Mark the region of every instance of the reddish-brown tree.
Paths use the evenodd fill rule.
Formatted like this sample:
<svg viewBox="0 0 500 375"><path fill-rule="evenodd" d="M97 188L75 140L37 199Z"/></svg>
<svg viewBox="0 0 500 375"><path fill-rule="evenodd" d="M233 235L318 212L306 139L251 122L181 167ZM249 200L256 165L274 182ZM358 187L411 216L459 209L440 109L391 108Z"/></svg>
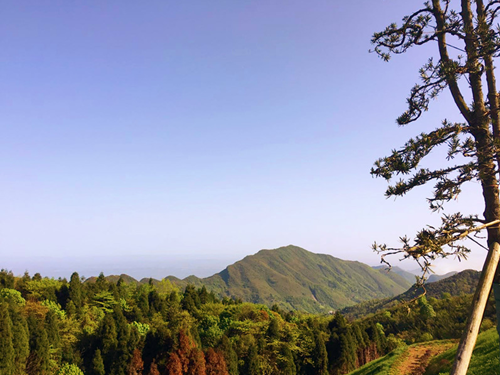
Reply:
<svg viewBox="0 0 500 375"><path fill-rule="evenodd" d="M216 352L213 348L209 348L205 354L206 368L206 375L229 375L227 368L226 363L222 354L223 353Z"/></svg>
<svg viewBox="0 0 500 375"><path fill-rule="evenodd" d="M181 364L183 374L188 374L189 360L190 355L192 350L195 346L191 338L186 334L184 330L180 330L179 335L179 340L177 354Z"/></svg>
<svg viewBox="0 0 500 375"><path fill-rule="evenodd" d="M179 357L176 353L172 353L169 358L168 362L167 363L167 375L183 375L182 366L181 361Z"/></svg>
<svg viewBox="0 0 500 375"><path fill-rule="evenodd" d="M151 363L150 369L148 375L160 375L160 373L157 366L156 362L153 359L152 365Z"/></svg>
<svg viewBox="0 0 500 375"><path fill-rule="evenodd" d="M141 351L139 349L135 349L133 352L132 358L130 364L129 363L128 375L141 375L144 369L144 363L142 359Z"/></svg>

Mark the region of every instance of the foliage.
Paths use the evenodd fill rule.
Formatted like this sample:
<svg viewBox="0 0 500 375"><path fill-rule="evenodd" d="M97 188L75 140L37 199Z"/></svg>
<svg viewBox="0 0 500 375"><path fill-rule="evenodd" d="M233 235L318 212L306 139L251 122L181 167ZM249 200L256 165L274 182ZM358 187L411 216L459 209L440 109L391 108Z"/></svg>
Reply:
<svg viewBox="0 0 500 375"><path fill-rule="evenodd" d="M72 364L66 364L60 368L57 372L56 375L84 375L84 374L76 365Z"/></svg>
<svg viewBox="0 0 500 375"><path fill-rule="evenodd" d="M112 284L103 276L92 282L83 283L75 275L71 286L64 280L46 282L47 291L39 287L36 295L32 293L25 305L19 304L17 298L10 298L1 303L0 327L5 333L0 336L0 350L6 351L0 360L0 366L14 369L12 374L51 374L70 367L91 375L157 374L161 373L205 375L211 373L236 375L277 373L291 375L314 374L344 374L375 359L400 346L425 339L425 332L436 338L457 338L463 326L471 298L467 295L457 296L445 295L441 298L429 297L427 301L413 304L409 311L405 306L399 305L355 321L349 321L339 311L333 315L311 315L293 311L286 311L276 305L271 309L266 305L218 299L202 287L189 286L182 292L159 293L154 283L135 283L125 287L122 280ZM5 293L16 297L26 289L22 279L14 278L15 288ZM423 306L432 307L436 316L431 318L421 311ZM494 308L489 306L486 316L490 321L494 316ZM47 280L38 275L35 280L26 277L25 282ZM460 278L453 281L459 290ZM53 292L55 300L45 298Z"/></svg>

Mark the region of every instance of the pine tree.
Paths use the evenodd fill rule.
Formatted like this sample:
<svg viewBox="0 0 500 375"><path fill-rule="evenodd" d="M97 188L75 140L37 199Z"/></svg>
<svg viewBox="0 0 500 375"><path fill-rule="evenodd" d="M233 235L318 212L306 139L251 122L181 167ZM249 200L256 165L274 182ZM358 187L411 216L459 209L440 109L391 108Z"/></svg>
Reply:
<svg viewBox="0 0 500 375"><path fill-rule="evenodd" d="M0 374L5 375L11 375L14 373L15 359L14 347L12 337L12 323L8 309L8 305L5 303L0 303Z"/></svg>
<svg viewBox="0 0 500 375"><path fill-rule="evenodd" d="M413 241L406 237L401 238L403 245L400 249L374 244L374 249L387 255L401 253L406 258L414 258L426 273L435 258L452 256L465 258L470 250L459 242L480 231L487 230L488 253L473 301L469 319L462 337L451 374L466 374L493 281L500 288L500 225L500 198L498 173L500 168L500 101L496 82L494 60L498 55L500 40L498 29L499 6L496 0L465 0L454 2L447 0L426 1L422 7L404 18L401 25L391 24L384 30L373 35L374 51L387 62L392 55L403 54L413 47L435 45L434 54L420 70L421 83L414 86L407 100L408 108L397 120L399 125L407 125L419 119L428 108L431 101L444 91L449 91L463 123L452 123L446 120L433 131L421 134L408 141L401 149L393 151L390 156L377 160L371 174L390 181L393 177L397 177L386 190L386 196L403 196L416 187L434 183L432 194L428 199L430 209L434 211L442 210L447 202L457 199L465 183L473 181L480 186L484 209L481 219L478 215L464 215L459 212L442 216L442 225L437 228L428 227L418 232ZM421 167L423 160L441 146L447 147L446 158L440 168L433 169ZM457 57L456 50L463 51Z"/></svg>

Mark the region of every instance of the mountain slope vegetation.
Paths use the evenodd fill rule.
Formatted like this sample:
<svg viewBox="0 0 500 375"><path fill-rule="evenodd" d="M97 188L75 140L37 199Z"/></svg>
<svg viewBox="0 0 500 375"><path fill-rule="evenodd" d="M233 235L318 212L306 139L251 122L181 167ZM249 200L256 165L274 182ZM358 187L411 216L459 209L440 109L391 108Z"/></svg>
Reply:
<svg viewBox="0 0 500 375"><path fill-rule="evenodd" d="M362 302L356 305L346 307L341 312L351 319L355 319L385 309L393 307L404 301L409 301L425 293L426 297L440 298L444 295L454 296L465 295L474 293L476 287L480 276L480 272L473 270L466 270L449 277L426 284L422 287L417 288L415 284L406 291L398 296Z"/></svg>
<svg viewBox="0 0 500 375"><path fill-rule="evenodd" d="M380 272L362 263L354 261L346 261L324 254L315 254L292 245L272 250L262 250L231 265L221 272L210 277L201 279L192 275L182 280L168 276L171 282L184 289L188 283L199 287L203 285L220 297L230 297L253 303L261 303L271 306L275 304L281 308L311 312L325 312L376 298L390 297L404 292L412 284L397 274L388 275L384 272Z"/></svg>

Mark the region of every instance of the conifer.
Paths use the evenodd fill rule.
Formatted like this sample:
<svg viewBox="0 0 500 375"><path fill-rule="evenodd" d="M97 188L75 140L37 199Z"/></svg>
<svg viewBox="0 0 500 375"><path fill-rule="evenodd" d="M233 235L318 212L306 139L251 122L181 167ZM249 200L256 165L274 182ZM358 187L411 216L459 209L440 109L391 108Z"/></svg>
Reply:
<svg viewBox="0 0 500 375"><path fill-rule="evenodd" d="M206 364L205 357L203 353L200 349L197 348L193 348L189 356L189 366L188 371L187 373L191 375L206 375Z"/></svg>
<svg viewBox="0 0 500 375"><path fill-rule="evenodd" d="M29 333L28 326L26 320L19 307L11 306L10 312L11 311L10 315L12 323L12 340L15 354L14 359L14 366L15 370L14 374L24 374L26 367L26 361L29 355L30 350L29 343Z"/></svg>
<svg viewBox="0 0 500 375"><path fill-rule="evenodd" d="M81 281L78 273L74 272L71 276L69 286L69 301L72 301L77 311L81 311L80 310L83 304L83 290Z"/></svg>
<svg viewBox="0 0 500 375"><path fill-rule="evenodd" d="M50 346L47 334L43 322L37 318L35 312L31 312L27 320L30 336L29 342L30 346L30 353L27 362L26 371L31 375L50 375Z"/></svg>
<svg viewBox="0 0 500 375"><path fill-rule="evenodd" d="M184 374L183 369L183 367L178 355L175 352L171 354L167 363L167 375L182 375Z"/></svg>
<svg viewBox="0 0 500 375"><path fill-rule="evenodd" d="M141 352L140 350L136 348L133 352L131 361L128 370L127 375L141 375L144 368L144 363L142 359Z"/></svg>
<svg viewBox="0 0 500 375"><path fill-rule="evenodd" d="M206 353L205 357L206 363L206 375L229 375L223 355L211 348L209 348Z"/></svg>
<svg viewBox="0 0 500 375"><path fill-rule="evenodd" d="M14 371L15 359L14 347L12 337L12 322L9 314L8 307L6 303L0 303L0 374L5 375L12 375Z"/></svg>
<svg viewBox="0 0 500 375"><path fill-rule="evenodd" d="M238 368L238 357L229 338L225 335L223 335L220 342L219 349L223 354L227 367L227 369L230 375L239 375Z"/></svg>
<svg viewBox="0 0 500 375"><path fill-rule="evenodd" d="M92 361L92 365L93 373L95 375L104 375L106 374L103 360L100 348L95 351L94 357Z"/></svg>
<svg viewBox="0 0 500 375"><path fill-rule="evenodd" d="M153 359L153 362L151 364L150 369L148 373L148 375L160 375L160 373L157 366L156 362Z"/></svg>

